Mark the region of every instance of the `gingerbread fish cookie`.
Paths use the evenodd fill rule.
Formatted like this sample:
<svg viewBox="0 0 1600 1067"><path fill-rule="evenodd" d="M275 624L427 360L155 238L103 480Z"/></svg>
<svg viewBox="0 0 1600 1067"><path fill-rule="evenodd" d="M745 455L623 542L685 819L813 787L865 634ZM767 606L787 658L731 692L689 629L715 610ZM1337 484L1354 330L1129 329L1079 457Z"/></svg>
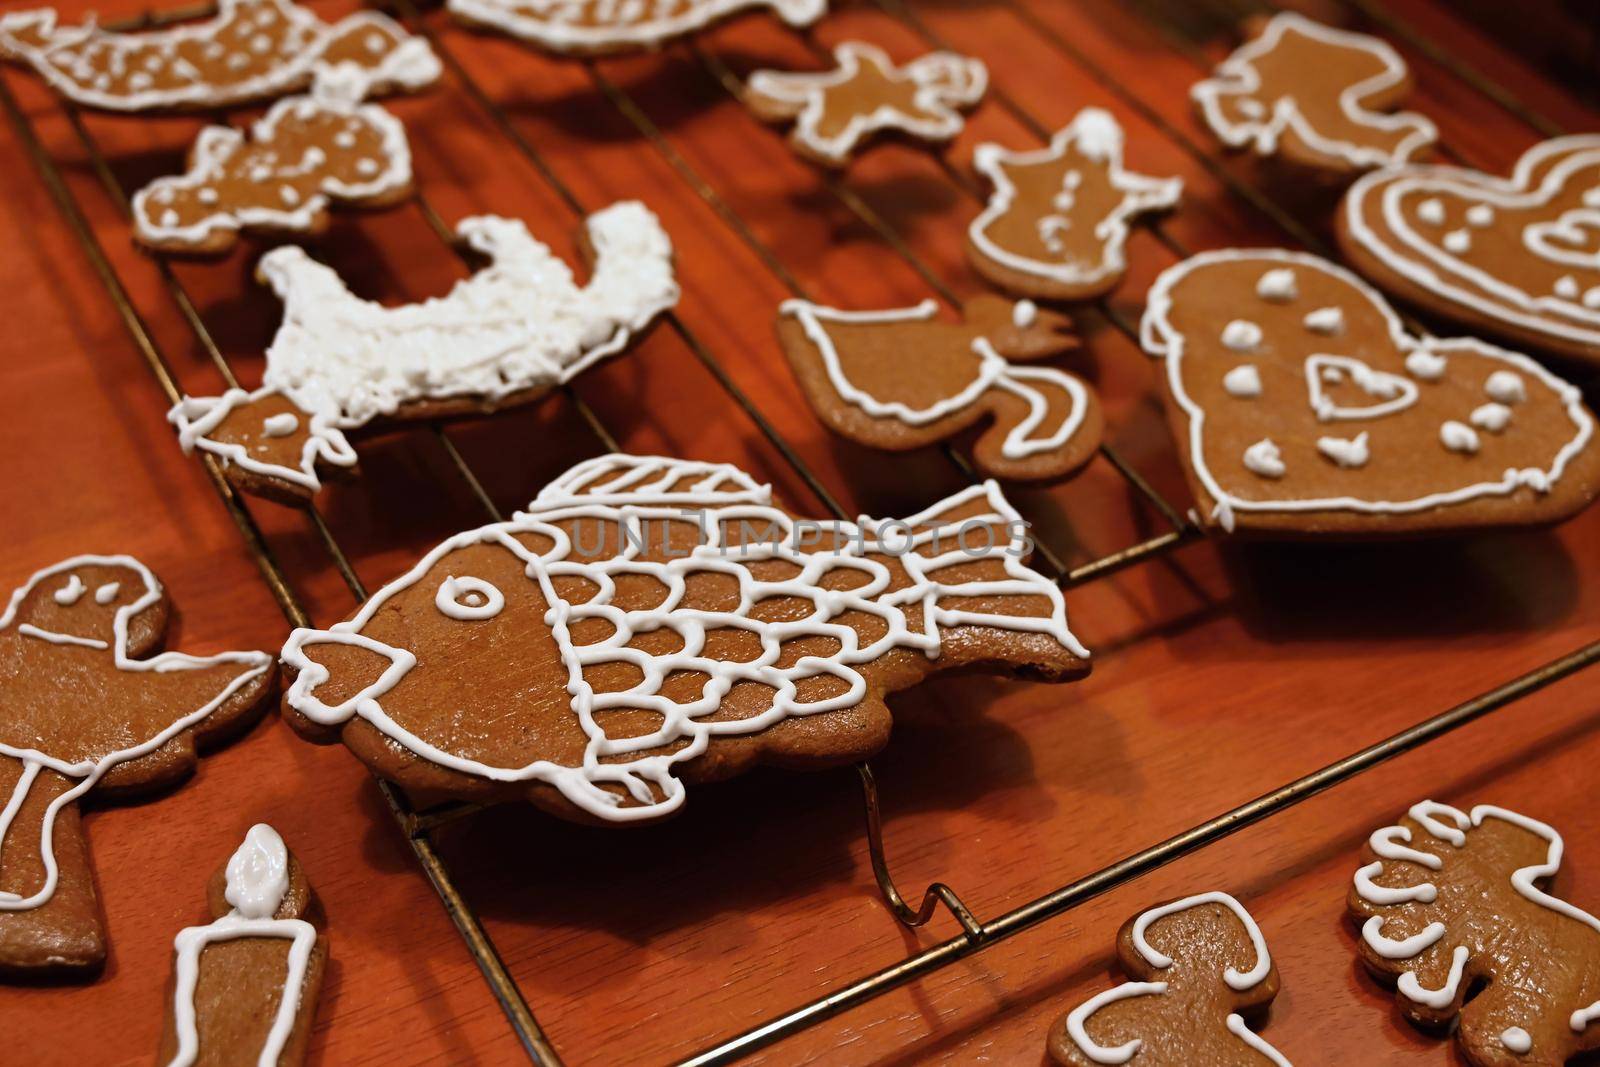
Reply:
<svg viewBox="0 0 1600 1067"><path fill-rule="evenodd" d="M1390 45L1378 38L1329 27L1292 12L1281 12L1269 18L1255 18L1245 24L1251 39L1217 67L1213 76L1195 85L1190 92L1208 126L1230 148L1251 148L1258 156L1272 156L1302 167L1345 175L1405 161L1438 138L1435 124L1417 113L1387 111L1407 95L1412 84L1406 64Z"/></svg>
<svg viewBox="0 0 1600 1067"><path fill-rule="evenodd" d="M944 670L982 669L1062 681L1088 673L1087 652L1068 629L1060 589L1027 567L1026 526L993 482L974 486L902 521L815 522L798 520L774 503L772 491L732 466L610 454L578 465L549 485L515 518L454 536L378 591L351 617L326 629L296 629L281 654L293 681L283 700L289 721L314 739L339 739L376 774L412 789L473 800L525 799L559 816L595 823L633 823L665 816L682 806L689 785L728 778L760 763L805 770L866 759L887 743L891 718L884 697Z"/></svg>
<svg viewBox="0 0 1600 1067"><path fill-rule="evenodd" d="M185 397L168 413L186 452L197 448L218 457L239 488L290 502L304 501L320 490L323 471L354 468L357 457L345 434L378 423L491 412L535 399L596 362L625 350L678 296L671 242L655 215L638 202L622 201L588 218L585 251L594 264L588 284L579 288L569 267L517 220L488 216L463 219L456 228L463 241L492 262L443 296L393 308L355 297L336 273L295 246L279 247L261 258L256 274L285 302L284 320L268 349L261 387L252 392L233 388L219 397Z"/></svg>
<svg viewBox="0 0 1600 1067"><path fill-rule="evenodd" d="M1468 325L1544 350L1600 364L1600 135L1576 135L1543 142L1523 154L1509 179L1465 169L1439 166L1404 166L1367 175L1348 191L1338 217L1339 244L1356 268L1390 292Z"/></svg>
<svg viewBox="0 0 1600 1067"><path fill-rule="evenodd" d="M134 237L144 247L172 253L213 254L230 250L244 230L269 234L314 234L326 229L332 205L373 208L391 205L410 196L412 189L411 157L405 130L399 120L377 105L359 103L358 86L340 71L324 75L310 95L283 99L246 132L227 126L210 126L199 131L185 175L157 179L136 193L132 202Z"/></svg>
<svg viewBox="0 0 1600 1067"><path fill-rule="evenodd" d="M497 31L559 54L585 55L654 49L678 37L690 35L721 21L749 11L768 10L792 28L811 25L827 12L827 0L633 0L624 4L611 0L447 0L448 10L463 22L484 29Z"/></svg>
<svg viewBox="0 0 1600 1067"><path fill-rule="evenodd" d="M791 138L796 150L814 162L842 168L869 138L892 132L924 142L943 143L953 139L965 125L961 109L976 106L987 89L987 69L981 61L947 52L930 53L899 67L880 48L852 40L834 48L836 69L822 74L760 70L751 74L743 96L756 116L768 122L795 122Z"/></svg>
<svg viewBox="0 0 1600 1067"><path fill-rule="evenodd" d="M1199 254L1165 271L1152 288L1141 332L1145 349L1166 361L1169 421L1179 441L1203 522L1220 529L1291 535L1397 535L1556 522L1581 510L1600 490L1600 450L1594 442L1594 421L1576 389L1525 356L1469 338L1444 339L1411 335L1379 294L1348 271L1310 255L1278 250L1226 250Z"/></svg>
<svg viewBox="0 0 1600 1067"><path fill-rule="evenodd" d="M1077 377L1052 367L1020 367L1014 361L1033 361L1075 350L1071 319L1023 301L1017 303L985 295L967 303L960 325L939 321L937 304L930 300L915 307L873 312L844 311L794 299L782 304L777 328L780 345L816 413L833 431L865 445L895 451L925 447L987 422L972 448L976 465L989 476L1022 481L1052 480L1070 474L1094 455L1103 434L1103 419L1095 393Z"/></svg>
<svg viewBox="0 0 1600 1067"><path fill-rule="evenodd" d="M1018 296L1052 300L1086 300L1114 290L1126 271L1125 247L1131 223L1138 215L1175 208L1182 190L1181 178L1156 179L1125 170L1123 163L1124 132L1110 112L1087 107L1052 138L1049 148L1018 152L987 142L975 150L974 166L994 187L987 206L968 228L968 251L975 269L993 284Z"/></svg>
<svg viewBox="0 0 1600 1067"><path fill-rule="evenodd" d="M0 974L15 977L93 971L106 959L106 939L77 802L92 791L98 796L130 795L166 786L193 772L197 747L239 731L264 707L274 680L273 658L262 652L227 652L202 658L174 652L151 655L161 644L171 604L152 572L129 556L77 556L37 572L13 595L0 621Z"/></svg>
<svg viewBox="0 0 1600 1067"><path fill-rule="evenodd" d="M328 955L327 941L307 918L313 904L311 888L301 867L272 826L255 824L222 869L214 874L206 891L213 922L180 930L174 941L174 970L168 1015L157 1062L172 1067L200 1064L259 1064L288 1067L303 1064Z"/></svg>
<svg viewBox="0 0 1600 1067"><path fill-rule="evenodd" d="M1474 1067L1520 1064L1560 1067L1582 1052L1600 1048L1600 919L1545 891L1563 860L1563 839L1551 826L1504 808L1481 804L1468 812L1426 800L1412 807L1400 823L1374 831L1365 850L1370 861L1356 872L1348 902L1350 914L1360 926L1359 956L1373 974L1396 983L1398 1007L1410 1020L1435 1031L1452 1028L1462 1055Z"/></svg>
<svg viewBox="0 0 1600 1067"><path fill-rule="evenodd" d="M261 101L308 88L318 76L337 68L365 96L424 87L437 79L441 65L425 39L411 36L394 21L375 11L358 11L331 25L290 0L220 0L215 14L207 20L152 32L114 33L97 28L92 19L80 26L58 27L56 11L44 8L0 15L0 57L27 64L58 93L82 106L125 112L214 109Z"/></svg>
<svg viewBox="0 0 1600 1067"><path fill-rule="evenodd" d="M1062 1067L1099 1067L1120 1064L1150 1067L1289 1067L1289 1060L1247 1026L1243 1015L1264 1013L1280 991L1280 979L1259 926L1240 903L1229 894L1212 891L1149 909L1123 925L1117 939L1118 961L1132 980L1100 993L1067 1013L1052 1027L1046 1048Z"/></svg>

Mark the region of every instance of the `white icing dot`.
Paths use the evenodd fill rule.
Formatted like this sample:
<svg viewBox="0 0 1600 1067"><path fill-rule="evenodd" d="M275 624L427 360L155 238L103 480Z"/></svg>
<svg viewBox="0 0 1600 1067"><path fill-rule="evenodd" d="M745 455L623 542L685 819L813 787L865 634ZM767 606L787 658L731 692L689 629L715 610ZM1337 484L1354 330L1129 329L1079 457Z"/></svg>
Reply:
<svg viewBox="0 0 1600 1067"><path fill-rule="evenodd" d="M1253 352L1259 348L1263 338L1263 333L1259 325L1245 320L1235 320L1228 323L1221 334L1221 341L1225 347L1238 352Z"/></svg>
<svg viewBox="0 0 1600 1067"><path fill-rule="evenodd" d="M1459 229L1447 233L1442 240L1442 245L1447 251L1458 254L1467 252L1471 247L1471 236L1465 229Z"/></svg>
<svg viewBox="0 0 1600 1067"><path fill-rule="evenodd" d="M1502 1045L1509 1051L1520 1056L1530 1051L1532 1047L1532 1037L1525 1029L1518 1027L1510 1027L1501 1033L1500 1038Z"/></svg>
<svg viewBox="0 0 1600 1067"><path fill-rule="evenodd" d="M250 49L257 54L265 54L273 49L273 42L271 37L265 34L259 34L251 40L249 45Z"/></svg>
<svg viewBox="0 0 1600 1067"><path fill-rule="evenodd" d="M211 41L204 46L202 53L204 58L213 60L221 57L226 50L225 46L220 41Z"/></svg>
<svg viewBox="0 0 1600 1067"><path fill-rule="evenodd" d="M1506 404L1521 402L1526 399L1526 388L1521 376L1511 371L1501 370L1490 374L1484 385L1484 391L1491 399Z"/></svg>
<svg viewBox="0 0 1600 1067"><path fill-rule="evenodd" d="M380 33L375 32L368 35L365 41L366 47L370 54L378 55L385 51L387 44L387 39Z"/></svg>
<svg viewBox="0 0 1600 1067"><path fill-rule="evenodd" d="M288 206L294 206L299 203L301 198L299 192L291 185L285 184L280 187L279 193L280 199Z"/></svg>
<svg viewBox="0 0 1600 1067"><path fill-rule="evenodd" d="M168 209L162 213L160 220L161 227L170 228L177 226L180 220L179 213L172 209Z"/></svg>
<svg viewBox="0 0 1600 1067"><path fill-rule="evenodd" d="M1330 336L1340 333L1344 326L1344 317L1341 309L1334 307L1325 307L1313 311L1307 314L1303 321L1307 330L1325 336Z"/></svg>
<svg viewBox="0 0 1600 1067"><path fill-rule="evenodd" d="M1446 358L1430 351L1420 350L1411 353L1406 357L1405 364L1408 372L1419 379L1430 381L1442 379L1447 367Z"/></svg>
<svg viewBox="0 0 1600 1067"><path fill-rule="evenodd" d="M1436 198L1430 198L1418 204L1417 211L1417 217L1423 222L1432 225L1442 225L1446 217L1445 209L1441 201Z"/></svg>
<svg viewBox="0 0 1600 1067"><path fill-rule="evenodd" d="M1554 286L1554 291L1556 295L1569 300L1577 299L1580 294L1579 284L1573 276L1566 275L1557 280Z"/></svg>
<svg viewBox="0 0 1600 1067"><path fill-rule="evenodd" d="M120 589L120 582L111 582L102 585L95 590L95 600L97 604L104 605L111 603L116 597Z"/></svg>
<svg viewBox="0 0 1600 1067"><path fill-rule="evenodd" d="M1502 404L1491 402L1475 409L1468 418L1472 425L1484 430L1497 433L1503 430L1510 420L1512 413L1510 408Z"/></svg>
<svg viewBox="0 0 1600 1067"><path fill-rule="evenodd" d="M1028 300L1020 300L1015 303L1012 310L1013 325L1020 329L1026 329L1030 327L1037 321L1038 313L1037 305Z"/></svg>
<svg viewBox="0 0 1600 1067"><path fill-rule="evenodd" d="M457 578L449 575L439 586L435 599L436 606L442 614L458 620L475 621L491 618L499 614L505 606L504 597L500 590L490 583L475 577Z"/></svg>
<svg viewBox="0 0 1600 1067"><path fill-rule="evenodd" d="M347 130L342 130L334 136L334 142L337 147L348 149L354 146L356 142L356 138L354 134Z"/></svg>
<svg viewBox="0 0 1600 1067"><path fill-rule="evenodd" d="M216 204L219 200L219 196L216 190L211 187L208 186L200 188L197 192L197 199L202 203L208 205Z"/></svg>
<svg viewBox="0 0 1600 1067"><path fill-rule="evenodd" d="M249 66L251 60L245 54L236 52L229 55L226 64L229 69L233 71L239 71Z"/></svg>
<svg viewBox="0 0 1600 1067"><path fill-rule="evenodd" d="M1600 309L1600 285L1589 289L1582 295L1582 303L1586 308L1595 309Z"/></svg>
<svg viewBox="0 0 1600 1067"><path fill-rule="evenodd" d="M1330 437L1320 437L1317 442L1317 448L1320 454L1342 468L1358 468L1363 466L1369 461L1368 432L1363 432L1353 439Z"/></svg>
<svg viewBox="0 0 1600 1067"><path fill-rule="evenodd" d="M368 158L362 158L356 162L356 169L358 173L364 176L371 176L377 173L380 169L379 165L375 160Z"/></svg>
<svg viewBox="0 0 1600 1067"><path fill-rule="evenodd" d="M299 419L293 413L283 412L263 419L263 435L269 438L287 436L295 432L299 425Z"/></svg>
<svg viewBox="0 0 1600 1067"><path fill-rule="evenodd" d="M1068 171L1064 174L1063 181L1064 188L1074 190L1080 187L1082 180L1082 175L1076 168Z"/></svg>
<svg viewBox="0 0 1600 1067"><path fill-rule="evenodd" d="M1263 390L1258 368L1249 364L1243 364L1233 368L1224 375L1223 386L1229 394L1236 397L1245 398L1260 396Z"/></svg>
<svg viewBox="0 0 1600 1067"><path fill-rule="evenodd" d="M263 164L259 164L251 168L248 175L251 181L258 183L264 182L268 180L272 177L272 169L268 166Z"/></svg>
<svg viewBox="0 0 1600 1067"><path fill-rule="evenodd" d="M1272 479L1282 478L1286 472L1286 468L1277 445L1269 439L1264 439L1249 446L1243 454L1243 463L1246 468L1261 477Z"/></svg>
<svg viewBox="0 0 1600 1067"><path fill-rule="evenodd" d="M1295 299L1298 293L1295 275L1291 268L1276 268L1266 272L1261 276L1256 289L1257 295L1263 299L1277 303L1286 303Z"/></svg>
<svg viewBox="0 0 1600 1067"><path fill-rule="evenodd" d="M128 81L129 88L135 91L140 91L149 88L153 83L153 78L150 74L143 71L138 71L129 76Z"/></svg>
<svg viewBox="0 0 1600 1067"><path fill-rule="evenodd" d="M1479 228L1487 227L1493 223L1495 215L1493 209L1487 204L1477 204L1467 210L1465 217L1469 225Z"/></svg>
<svg viewBox="0 0 1600 1067"><path fill-rule="evenodd" d="M66 584L54 592L53 597L58 604L68 606L75 604L84 594L86 587L77 574L72 574Z"/></svg>
<svg viewBox="0 0 1600 1067"><path fill-rule="evenodd" d="M1445 448L1451 451L1467 454L1474 454L1480 449L1480 440L1478 435L1471 427L1451 419L1440 426L1440 439Z"/></svg>

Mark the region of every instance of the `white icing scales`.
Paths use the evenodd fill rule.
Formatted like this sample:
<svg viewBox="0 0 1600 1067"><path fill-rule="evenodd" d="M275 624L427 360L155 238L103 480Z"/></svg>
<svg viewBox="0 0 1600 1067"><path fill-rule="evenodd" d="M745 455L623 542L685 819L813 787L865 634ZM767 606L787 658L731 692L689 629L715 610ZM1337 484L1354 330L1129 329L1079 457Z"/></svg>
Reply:
<svg viewBox="0 0 1600 1067"><path fill-rule="evenodd" d="M284 320L267 352L263 386L253 393L233 389L219 398L185 398L168 413L186 451L197 447L253 472L318 490L317 462L352 467L356 457L343 432L396 413L404 404L459 396L495 401L515 393L564 383L592 364L624 349L638 332L678 300L670 240L654 214L638 202L626 201L589 216L587 232L596 257L590 281L580 289L566 263L533 238L521 221L490 216L463 219L456 232L493 263L455 286L447 296L392 308L353 296L336 273L295 246L277 248L263 257L257 270L285 303ZM309 431L298 468L264 462L241 447L207 437L234 408L276 392L307 414Z"/></svg>

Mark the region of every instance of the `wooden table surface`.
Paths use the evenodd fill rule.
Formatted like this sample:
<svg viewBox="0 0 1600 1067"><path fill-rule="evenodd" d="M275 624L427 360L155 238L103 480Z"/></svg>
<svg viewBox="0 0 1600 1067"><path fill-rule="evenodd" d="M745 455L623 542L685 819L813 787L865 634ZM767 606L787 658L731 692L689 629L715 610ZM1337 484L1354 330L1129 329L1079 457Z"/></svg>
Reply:
<svg viewBox="0 0 1600 1067"><path fill-rule="evenodd" d="M849 514L915 511L967 479L940 450L891 458L833 439L811 415L771 337L775 305L796 291L846 307L879 308L983 291L962 257L964 225L977 211L970 153L984 139L1031 147L1087 104L1110 108L1126 126L1130 167L1186 180L1182 209L1132 240L1127 284L1079 316L1088 351L1074 362L1099 383L1116 450L1181 508L1189 505L1156 400L1154 367L1127 335L1151 279L1188 249L1326 241L1328 209L1255 188L1244 160L1225 158L1191 113L1186 90L1227 49L1247 0L925 0L844 1L807 36L754 16L654 55L568 63L423 15L452 60L435 89L388 105L407 123L425 205L447 224L474 212L514 215L566 253L581 211L640 196L674 236L684 294L676 315L633 352L585 373L574 390L625 450L739 463L817 515L826 507L783 455L782 441ZM892 873L909 895L940 879L986 919L1600 638L1600 508L1557 529L1397 547L1191 545L1070 590L1069 618L1098 657L1089 680L1064 689L981 678L938 681L896 700L896 738L877 761ZM554 1045L569 1063L674 1061L960 931L946 913L920 933L899 928L875 890L853 771L763 775L703 791L667 826L617 833L571 827L514 806L482 812L437 830L438 849ZM1285 984L1264 1034L1296 1062L1403 1066L1457 1063L1449 1044L1413 1031L1358 965L1342 902L1364 837L1419 799L1502 804L1557 824L1569 841L1561 892L1600 907L1600 815L1592 801L1600 741L1600 672L1557 683L1402 758L760 1054L765 1063L1039 1062L1049 1021L1109 983L1116 925L1149 903L1218 888L1243 899L1267 934ZM86 823L113 948L104 975L87 986L0 989L0 1063L145 1063L156 1047L175 931L204 917L203 882L254 821L272 822L298 854L325 906L334 954L313 1037L314 1064L515 1064L520 1046L371 779L343 749L308 746L272 716L170 793L134 806L95 808ZM133 552L164 577L181 613L175 648L279 648L287 623L200 463L182 456L163 417L166 398L12 122L1 123L0 472L8 586L72 552ZM526 410L362 442L363 476L318 498L330 535L372 588L444 537L486 519L445 445L455 447L497 508L513 510L571 463L605 449L568 396ZM742 108L728 88L755 66L817 67L821 48L863 37L906 59L940 40L988 60L995 85L946 159L899 144L872 151L840 179L824 178ZM1451 14L1444 0L1334 0L1313 6L1325 19L1386 32L1414 64L1414 106L1439 122L1443 157L1499 172L1544 134L1596 127L1581 99ZM155 261L136 253L108 178L128 189L178 168L201 120L75 116L21 70L0 73L183 391L210 395L224 383ZM414 204L341 217L313 247L364 295L396 302L440 293L467 270ZM1069 483L1016 496L1043 539L1072 567L1170 528L1103 458ZM226 260L172 268L228 365L253 385L281 308L250 276L259 247L248 242ZM354 598L304 512L250 501L271 553L317 624L343 617ZM138 11L119 0L100 9L110 19Z"/></svg>

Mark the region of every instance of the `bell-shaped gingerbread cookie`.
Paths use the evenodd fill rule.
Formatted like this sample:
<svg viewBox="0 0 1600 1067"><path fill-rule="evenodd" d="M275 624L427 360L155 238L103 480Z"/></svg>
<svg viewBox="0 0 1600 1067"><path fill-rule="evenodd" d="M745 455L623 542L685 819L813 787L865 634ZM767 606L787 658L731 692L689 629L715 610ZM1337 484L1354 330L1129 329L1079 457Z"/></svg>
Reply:
<svg viewBox="0 0 1600 1067"><path fill-rule="evenodd" d="M230 652L202 658L174 652L151 655L161 642L170 610L167 596L149 569L128 556L79 556L41 570L16 592L0 622L0 975L21 976L93 970L103 962L107 946L76 802L92 791L101 796L135 794L175 782L194 770L197 747L238 731L265 705L274 676L273 658L262 652Z"/></svg>

